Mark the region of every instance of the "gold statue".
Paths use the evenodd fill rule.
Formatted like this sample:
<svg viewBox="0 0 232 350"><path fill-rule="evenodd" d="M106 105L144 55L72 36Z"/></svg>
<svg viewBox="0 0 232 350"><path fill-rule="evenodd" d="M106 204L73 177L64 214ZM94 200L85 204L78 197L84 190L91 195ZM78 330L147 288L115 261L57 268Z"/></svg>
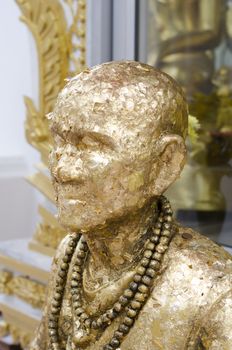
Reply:
<svg viewBox="0 0 232 350"><path fill-rule="evenodd" d="M44 315L30 350L101 350L137 350L232 349L232 257L218 245L190 229L181 227L173 218L169 202L162 194L179 176L186 158L185 139L187 132L188 109L182 90L172 78L150 66L132 61L106 63L84 71L70 80L59 96L53 112L50 116L54 147L51 157L51 168L57 199L60 221L69 232L60 245L54 260ZM80 231L83 235L78 239Z"/></svg>

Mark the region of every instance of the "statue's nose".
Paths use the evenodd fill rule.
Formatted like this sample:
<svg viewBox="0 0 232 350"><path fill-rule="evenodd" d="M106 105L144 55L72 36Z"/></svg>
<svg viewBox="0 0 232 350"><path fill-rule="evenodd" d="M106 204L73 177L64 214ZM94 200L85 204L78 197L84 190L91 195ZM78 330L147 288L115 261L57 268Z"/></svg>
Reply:
<svg viewBox="0 0 232 350"><path fill-rule="evenodd" d="M75 152L76 153L71 153L66 149L61 152L57 158L57 153L55 156L57 160L55 162L54 166L51 166L51 171L53 176L56 180L56 181L60 183L75 182L82 183L87 176L87 172L85 168L82 160L79 153Z"/></svg>

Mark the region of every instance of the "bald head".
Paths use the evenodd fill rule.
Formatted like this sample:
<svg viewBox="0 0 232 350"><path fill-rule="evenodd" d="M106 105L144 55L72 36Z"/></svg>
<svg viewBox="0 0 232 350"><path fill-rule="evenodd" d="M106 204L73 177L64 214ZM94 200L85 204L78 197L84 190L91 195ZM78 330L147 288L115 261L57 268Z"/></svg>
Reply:
<svg viewBox="0 0 232 350"><path fill-rule="evenodd" d="M149 66L135 62L110 62L85 71L71 79L59 95L54 111L51 116L51 123L54 139L54 147L50 162L57 199L60 220L66 226L73 229L81 229L85 232L116 218L123 217L141 208L153 198L162 194L179 175L184 164L186 152L183 138L187 132L187 106L181 89L175 81L165 74Z"/></svg>
<svg viewBox="0 0 232 350"><path fill-rule="evenodd" d="M113 132L114 127L118 130L121 123L125 129L127 123L132 128L137 128L140 133L144 130L148 136L159 128L160 133L168 133L177 134L185 138L187 133L188 113L186 101L180 86L170 77L166 74L157 70L150 66L136 62L130 61L123 61L121 62L110 62L92 68L83 72L71 79L59 95L53 114L53 124L56 125L56 121L64 120L68 118L68 124L74 128L78 125L79 133L88 124L92 131L98 131L98 125L95 124L96 118L100 127L101 123L110 124Z"/></svg>

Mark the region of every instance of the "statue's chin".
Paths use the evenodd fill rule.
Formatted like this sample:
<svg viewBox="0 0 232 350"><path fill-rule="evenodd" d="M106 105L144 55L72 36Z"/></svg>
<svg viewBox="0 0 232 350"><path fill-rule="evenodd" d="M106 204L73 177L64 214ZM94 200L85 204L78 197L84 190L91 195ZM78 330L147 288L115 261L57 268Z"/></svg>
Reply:
<svg viewBox="0 0 232 350"><path fill-rule="evenodd" d="M58 220L62 227L68 232L78 232L82 233L89 232L89 233L93 232L96 227L100 227L104 226L105 220L95 216L95 218L85 217L85 215L79 213L79 216L78 214L73 212L71 215L70 212L66 212L65 210L59 210L58 216Z"/></svg>

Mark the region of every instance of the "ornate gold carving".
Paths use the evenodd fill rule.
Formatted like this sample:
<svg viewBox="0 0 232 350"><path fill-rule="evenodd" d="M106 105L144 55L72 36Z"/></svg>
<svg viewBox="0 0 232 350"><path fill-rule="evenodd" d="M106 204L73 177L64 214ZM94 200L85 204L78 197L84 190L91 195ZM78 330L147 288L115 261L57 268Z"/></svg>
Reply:
<svg viewBox="0 0 232 350"><path fill-rule="evenodd" d="M41 153L41 143L51 143L47 121L45 116L52 110L54 102L61 88L63 87L65 78L82 70L85 66L85 50L86 0L75 1L71 0L64 0L69 7L72 17L72 22L68 30L67 27L63 9L59 0L16 0L23 14L21 20L26 23L33 35L36 43L38 55L39 67L39 108L37 109L34 103L29 97L25 97L25 104L27 109L26 130L26 135L28 142L38 149ZM51 147L46 147L47 151Z"/></svg>
<svg viewBox="0 0 232 350"><path fill-rule="evenodd" d="M0 270L0 291L1 293L10 294L10 290L8 286L8 283L11 279L13 275L11 272L6 271L2 270L1 272Z"/></svg>
<svg viewBox="0 0 232 350"><path fill-rule="evenodd" d="M58 222L55 218L51 213L41 206L39 208L39 214L40 214L42 218L42 222L38 225L35 235L35 239L44 245L56 249L58 245L61 240L65 235L65 233L64 229L60 226Z"/></svg>
<svg viewBox="0 0 232 350"><path fill-rule="evenodd" d="M74 0L64 0L68 5L70 7L70 11L72 16L72 24L69 29L68 34L70 46L70 50L69 54L70 60L70 75L74 75L79 73L85 68L86 62L86 0L72 1Z"/></svg>
<svg viewBox="0 0 232 350"><path fill-rule="evenodd" d="M9 333L9 327L8 323L3 320L0 320L0 338L4 337L5 336Z"/></svg>
<svg viewBox="0 0 232 350"><path fill-rule="evenodd" d="M36 43L38 55L39 67L39 108L37 109L34 103L29 97L25 97L25 102L27 109L26 134L28 142L37 148L39 143L50 140L47 122L45 117L46 113L50 112L53 106L54 101L68 74L68 61L67 57L68 47L68 42L66 32L66 25L63 10L58 0L16 0L23 14L21 20L27 24L33 35Z"/></svg>
<svg viewBox="0 0 232 350"><path fill-rule="evenodd" d="M42 308L45 300L46 286L41 283L35 281L23 276L14 276L13 273L6 271L0 271L0 292L7 294L13 294L24 300L33 306L33 307Z"/></svg>
<svg viewBox="0 0 232 350"><path fill-rule="evenodd" d="M38 282L29 279L29 278L21 276L16 276L11 279L8 284L8 287L12 294L13 294L24 300L30 304L34 307L38 308L42 308L44 304L45 300L46 290L46 286Z"/></svg>
<svg viewBox="0 0 232 350"><path fill-rule="evenodd" d="M64 230L54 226L43 223L39 223L35 235L34 234L35 239L46 246L52 247L52 248L56 249L59 243L64 236Z"/></svg>
<svg viewBox="0 0 232 350"><path fill-rule="evenodd" d="M33 335L32 333L28 332L25 331L20 328L13 326L15 325L9 324L9 331L13 339L16 343L20 343L22 347L23 348L27 348L31 341L32 341Z"/></svg>

